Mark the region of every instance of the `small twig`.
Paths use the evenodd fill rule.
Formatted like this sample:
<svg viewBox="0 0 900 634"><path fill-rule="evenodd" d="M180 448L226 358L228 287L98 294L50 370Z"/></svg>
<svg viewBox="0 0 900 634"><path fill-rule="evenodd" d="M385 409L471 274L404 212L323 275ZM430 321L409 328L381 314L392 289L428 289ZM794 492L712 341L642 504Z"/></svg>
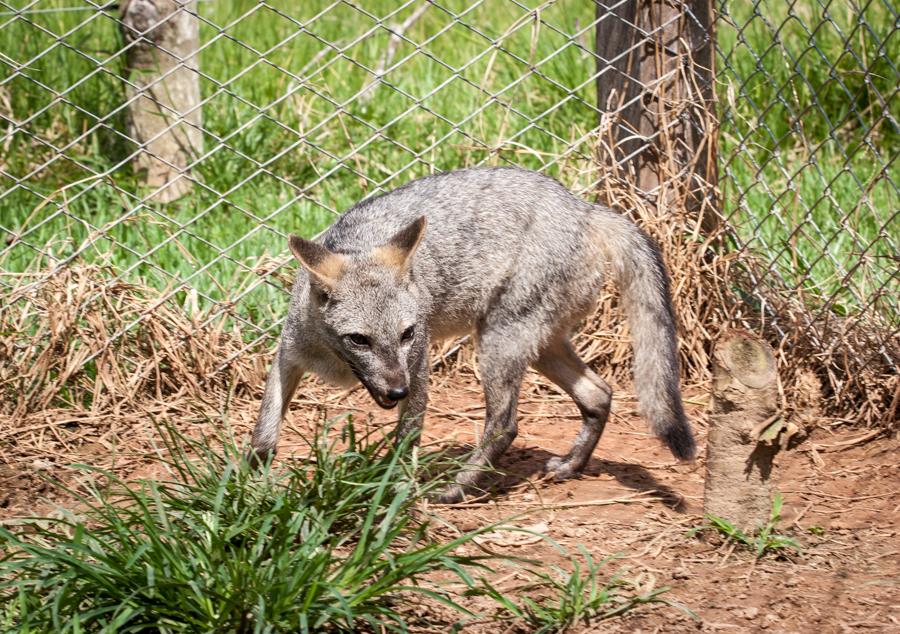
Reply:
<svg viewBox="0 0 900 634"><path fill-rule="evenodd" d="M553 510L597 506L604 506L622 503L647 502L651 500L648 496L657 492L653 491L644 491L637 493L617 498L591 500L580 502L557 503L547 502L535 503L521 502L492 502L491 507L508 508L513 507L517 508L533 506L535 510ZM472 501L454 504L435 504L434 506L442 508L465 508L478 505L481 498Z"/></svg>
<svg viewBox="0 0 900 634"><path fill-rule="evenodd" d="M840 441L828 445L820 444L816 446L826 452L831 452L842 451L857 445L862 444L868 441L884 434L887 431L884 429L876 429L856 438Z"/></svg>
<svg viewBox="0 0 900 634"><path fill-rule="evenodd" d="M802 528L799 523L799 522L812 507L816 502L809 502L793 520L793 524L798 528L802 530Z"/></svg>
<svg viewBox="0 0 900 634"><path fill-rule="evenodd" d="M725 565L737 546L737 542L733 540L729 540L727 547L727 551L723 557L717 568L721 568Z"/></svg>
<svg viewBox="0 0 900 634"><path fill-rule="evenodd" d="M359 104L365 104L369 102L374 95L375 91L373 89L376 83L379 83L387 68L393 59L404 33L423 15L430 5L427 3L423 3L400 25L389 28L391 35L384 55L374 70L374 74L370 77L359 96L357 100Z"/></svg>
<svg viewBox="0 0 900 634"><path fill-rule="evenodd" d="M812 495L840 500L859 501L889 497L897 495L898 491L891 491L880 494L876 494L865 496L844 496L826 493L818 491L784 491L784 493L789 493L803 495Z"/></svg>

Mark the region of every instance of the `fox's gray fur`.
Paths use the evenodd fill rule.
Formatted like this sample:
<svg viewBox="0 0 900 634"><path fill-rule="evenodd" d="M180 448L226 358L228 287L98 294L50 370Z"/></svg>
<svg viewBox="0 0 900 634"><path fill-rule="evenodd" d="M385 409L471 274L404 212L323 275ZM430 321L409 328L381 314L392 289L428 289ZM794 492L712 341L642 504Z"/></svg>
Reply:
<svg viewBox="0 0 900 634"><path fill-rule="evenodd" d="M427 401L429 341L472 332L475 336L486 402L486 422L482 441L455 485L443 493L442 501L456 501L478 488L483 470L502 455L517 435L516 408L522 377L530 364L567 392L582 412L583 425L569 454L549 460L547 468L559 478L574 477L586 466L609 415L611 388L579 359L569 341L573 328L591 309L608 269L620 288L629 317L634 344L634 378L641 409L654 431L680 460L692 459L696 446L681 403L675 332L667 276L657 247L649 237L618 212L580 200L551 178L515 167L461 170L418 179L389 193L362 201L350 209L315 243L292 235L289 246L301 264L293 289L293 296L252 439L254 460L275 452L282 417L301 375L308 370L339 386L361 381L379 405L388 408L400 403L399 436L420 429Z"/></svg>

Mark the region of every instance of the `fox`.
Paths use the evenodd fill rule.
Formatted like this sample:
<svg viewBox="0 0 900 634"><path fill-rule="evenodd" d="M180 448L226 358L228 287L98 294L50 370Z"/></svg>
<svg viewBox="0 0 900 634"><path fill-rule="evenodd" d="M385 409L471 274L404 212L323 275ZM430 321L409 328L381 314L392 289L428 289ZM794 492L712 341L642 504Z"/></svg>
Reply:
<svg viewBox="0 0 900 634"><path fill-rule="evenodd" d="M546 461L545 472L559 481L579 476L590 460L610 415L612 388L579 357L571 341L575 329L592 309L607 276L612 276L621 294L632 336L634 384L642 414L655 434L681 462L694 459L696 446L681 400L675 320L668 277L658 245L621 212L580 199L552 177L518 167L476 167L429 175L353 205L316 240L289 235L289 249L299 263L288 311L265 387L247 458L256 465L274 456L283 418L302 375L310 371L329 384L346 387L361 384L380 408L399 410L395 441L421 433L428 400L431 342L471 334L474 339L485 402L485 421L481 440L453 481L436 496L439 503L453 503L484 494L484 477L517 437L517 402L525 373L531 366L564 391L581 411L581 427L569 452Z"/></svg>

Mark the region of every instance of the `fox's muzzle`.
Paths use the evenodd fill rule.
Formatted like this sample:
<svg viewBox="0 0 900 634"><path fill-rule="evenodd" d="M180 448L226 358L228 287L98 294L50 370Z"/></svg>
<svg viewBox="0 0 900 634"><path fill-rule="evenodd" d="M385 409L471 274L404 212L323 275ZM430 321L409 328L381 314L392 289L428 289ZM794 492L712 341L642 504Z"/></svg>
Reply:
<svg viewBox="0 0 900 634"><path fill-rule="evenodd" d="M407 397L409 391L407 386L404 384L388 388L384 393L367 385L366 386L373 398L379 406L385 409L391 409L397 405L399 401Z"/></svg>
<svg viewBox="0 0 900 634"><path fill-rule="evenodd" d="M402 400L408 396L409 392L408 386L404 376L397 379L385 381L388 385L384 388L377 387L359 377L361 381L378 405L385 409L392 409Z"/></svg>

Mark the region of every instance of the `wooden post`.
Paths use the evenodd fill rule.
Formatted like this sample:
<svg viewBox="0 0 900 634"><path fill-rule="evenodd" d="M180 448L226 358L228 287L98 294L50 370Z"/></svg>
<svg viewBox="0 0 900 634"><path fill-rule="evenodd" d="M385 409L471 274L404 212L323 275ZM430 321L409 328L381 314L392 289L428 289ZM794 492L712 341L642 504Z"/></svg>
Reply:
<svg viewBox="0 0 900 634"><path fill-rule="evenodd" d="M689 212L701 215L704 231L714 229L717 221L715 190L717 179L715 148L714 60L715 38L711 0L595 0L598 23L595 31L598 75L596 82L599 110L612 115L613 156L616 163L629 170L636 185L645 192L653 192L670 175L687 175L676 183L669 181L667 191L678 198L666 202L686 205Z"/></svg>
<svg viewBox="0 0 900 634"><path fill-rule="evenodd" d="M126 63L129 76L126 92L129 102L127 114L127 135L142 148L134 160L134 167L144 185L152 191L159 190L152 200L168 202L178 199L193 188L186 168L202 150L199 76L196 71L198 67L199 25L195 14L197 2L174 0L124 0L121 5L121 27L126 43L132 44L127 53Z"/></svg>
<svg viewBox="0 0 900 634"><path fill-rule="evenodd" d="M771 479L773 459L780 446L774 437L765 441L768 429L779 426L777 376L774 354L770 346L758 337L746 331L733 330L727 332L716 345L713 354L712 408L707 444L704 511L730 521L741 529L750 530L767 523L771 507Z"/></svg>

